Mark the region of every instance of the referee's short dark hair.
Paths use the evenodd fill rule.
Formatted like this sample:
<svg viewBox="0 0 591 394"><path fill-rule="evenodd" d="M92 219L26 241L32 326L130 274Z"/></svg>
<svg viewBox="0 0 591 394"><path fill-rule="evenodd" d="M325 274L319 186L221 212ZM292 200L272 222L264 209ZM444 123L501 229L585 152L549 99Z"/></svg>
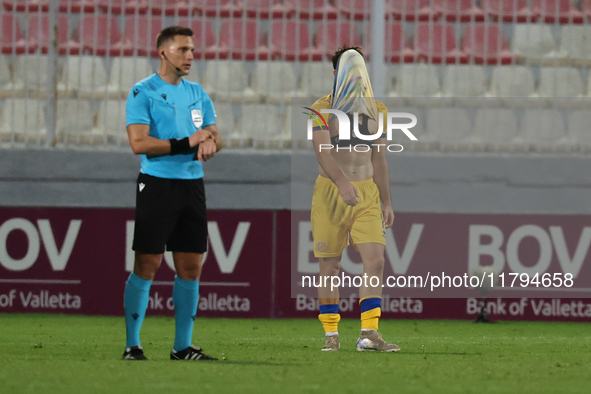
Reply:
<svg viewBox="0 0 591 394"><path fill-rule="evenodd" d="M190 28L186 27L178 26L171 26L164 29L158 34L157 38L156 47L159 48L166 42L174 39L174 37L178 35L191 37L193 36L193 32Z"/></svg>
<svg viewBox="0 0 591 394"><path fill-rule="evenodd" d="M357 52L363 56L362 52L361 47L355 46L351 46L343 45L342 47L338 48L335 52L332 57L333 69L337 70L336 69L338 61L338 60L343 53L347 51L352 49L357 51Z"/></svg>

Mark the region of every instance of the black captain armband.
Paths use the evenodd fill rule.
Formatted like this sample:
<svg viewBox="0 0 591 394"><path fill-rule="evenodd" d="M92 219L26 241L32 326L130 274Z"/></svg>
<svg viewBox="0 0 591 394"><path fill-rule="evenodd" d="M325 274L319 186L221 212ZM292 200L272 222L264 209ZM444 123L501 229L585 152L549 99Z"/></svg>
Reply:
<svg viewBox="0 0 591 394"><path fill-rule="evenodd" d="M188 136L184 138L180 139L170 139L171 150L170 151L170 155L176 155L186 153L191 149Z"/></svg>

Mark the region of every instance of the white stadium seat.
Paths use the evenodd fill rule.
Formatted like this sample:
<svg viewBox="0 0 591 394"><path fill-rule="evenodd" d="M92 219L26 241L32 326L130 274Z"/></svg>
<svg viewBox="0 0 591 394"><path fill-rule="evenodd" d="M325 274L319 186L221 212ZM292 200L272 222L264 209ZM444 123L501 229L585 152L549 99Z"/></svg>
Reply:
<svg viewBox="0 0 591 394"><path fill-rule="evenodd" d="M523 56L529 62L537 63L545 57L555 52L557 48L556 41L552 33L551 26L544 24L516 24L513 31L512 46L512 50L515 54Z"/></svg>
<svg viewBox="0 0 591 394"><path fill-rule="evenodd" d="M525 143L528 145L530 150L541 151L554 151L561 150L567 143L562 111L554 109L535 109L525 111L522 118L521 127L521 134Z"/></svg>
<svg viewBox="0 0 591 394"><path fill-rule="evenodd" d="M490 92L493 96L502 97L527 97L535 92L535 81L534 76L530 68L525 66L512 66L510 67L504 66L494 68L492 76Z"/></svg>
<svg viewBox="0 0 591 394"><path fill-rule="evenodd" d="M232 104L220 102L221 103L214 103L216 114L216 124L219 131L223 139L227 140L234 133L235 129L235 124L233 111Z"/></svg>
<svg viewBox="0 0 591 394"><path fill-rule="evenodd" d="M248 86L248 77L243 63L238 61L231 61L214 60L206 62L206 67L202 85L209 95L217 101L230 101L240 103L245 99L245 91ZM251 97L250 101L254 100Z"/></svg>
<svg viewBox="0 0 591 394"><path fill-rule="evenodd" d="M580 71L576 68L564 67L545 67L541 69L540 78L540 83L538 91L538 95L542 97L579 97L583 95L585 86L581 77Z"/></svg>
<svg viewBox="0 0 591 394"><path fill-rule="evenodd" d="M396 78L394 96L409 97L407 98L418 97L424 97L435 96L439 94L441 89L437 68L433 65L423 64L403 64Z"/></svg>
<svg viewBox="0 0 591 394"><path fill-rule="evenodd" d="M84 56L68 56L64 62L61 82L58 85L58 91L66 93L77 93L79 97L99 97L104 94L104 87L108 84L107 74L103 58L96 56Z"/></svg>
<svg viewBox="0 0 591 394"><path fill-rule="evenodd" d="M32 54L30 55L20 55L16 57L14 68L13 67L15 79L14 86L16 90L21 90L28 91L29 95L35 97L45 97L47 93L48 75L48 63L49 59L48 55L36 54ZM57 71L59 74L59 68Z"/></svg>
<svg viewBox="0 0 591 394"><path fill-rule="evenodd" d="M461 108L430 108L427 114L427 132L433 139L439 142L441 149L446 150L468 150L474 141L469 141L472 132L472 128L466 110Z"/></svg>
<svg viewBox="0 0 591 394"><path fill-rule="evenodd" d="M266 147L276 145L278 146L282 139L281 135L284 124L284 119L280 114L277 106L272 105L260 104L249 105L247 104L242 106L241 111L240 127L243 137L248 139L252 138L255 147Z"/></svg>
<svg viewBox="0 0 591 394"><path fill-rule="evenodd" d="M266 99L267 103L282 104L291 102L291 97L303 95L297 89L297 79L292 64L288 62L273 61L271 62L260 62L256 63L251 85L254 94L262 99Z"/></svg>
<svg viewBox="0 0 591 394"><path fill-rule="evenodd" d="M134 84L154 73L152 66L148 58L136 57L118 57L113 59L109 80L109 84L107 89L109 98L126 98Z"/></svg>
<svg viewBox="0 0 591 394"><path fill-rule="evenodd" d="M443 96L460 97L469 97L484 96L487 90L486 77L484 67L480 66L449 65L445 69L443 80Z"/></svg>
<svg viewBox="0 0 591 394"><path fill-rule="evenodd" d="M302 77L300 90L305 93L306 96L314 98L319 98L332 93L334 79L332 62L304 62L302 69Z"/></svg>
<svg viewBox="0 0 591 394"><path fill-rule="evenodd" d="M3 104L0 118L2 121L0 128L4 133L12 133L16 142L44 142L46 133L45 100L31 99L7 99Z"/></svg>
<svg viewBox="0 0 591 394"><path fill-rule="evenodd" d="M587 25L575 26L568 26L562 26L561 34L560 55L573 62L573 65L581 66L588 65L588 62L591 61L591 26Z"/></svg>
<svg viewBox="0 0 591 394"><path fill-rule="evenodd" d="M479 109L475 115L474 126L474 134L485 144L486 150L495 151L509 151L518 141L518 126L515 111L511 109L501 108L492 108L488 109Z"/></svg>
<svg viewBox="0 0 591 394"><path fill-rule="evenodd" d="M62 99L57 101L57 127L58 139L66 143L78 143L89 144L104 143L102 135L97 135L92 132L94 125L94 114L89 101L78 99Z"/></svg>
<svg viewBox="0 0 591 394"><path fill-rule="evenodd" d="M589 130L589 125L591 125L591 112L587 110L575 110L570 113L568 117L568 124L569 136L574 139L581 149L583 151L587 152L591 151L591 133Z"/></svg>
<svg viewBox="0 0 591 394"><path fill-rule="evenodd" d="M124 145L128 143L126 128L126 109L126 100L101 100L97 121L97 129L98 134L106 135L109 141L117 145Z"/></svg>

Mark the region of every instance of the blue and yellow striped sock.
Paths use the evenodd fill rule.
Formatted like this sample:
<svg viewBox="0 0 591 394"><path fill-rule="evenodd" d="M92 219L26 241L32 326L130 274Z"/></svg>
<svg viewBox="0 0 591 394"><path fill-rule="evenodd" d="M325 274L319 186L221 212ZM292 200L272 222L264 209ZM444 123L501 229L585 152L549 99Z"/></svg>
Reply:
<svg viewBox="0 0 591 394"><path fill-rule="evenodd" d="M329 335L334 335L338 334L338 324L341 318L338 312L338 304L328 304L326 305L320 305L320 313L318 317L323 326L325 333Z"/></svg>
<svg viewBox="0 0 591 394"><path fill-rule="evenodd" d="M381 314L381 297L377 297L367 297L360 300L361 316L361 330L378 330L378 325Z"/></svg>

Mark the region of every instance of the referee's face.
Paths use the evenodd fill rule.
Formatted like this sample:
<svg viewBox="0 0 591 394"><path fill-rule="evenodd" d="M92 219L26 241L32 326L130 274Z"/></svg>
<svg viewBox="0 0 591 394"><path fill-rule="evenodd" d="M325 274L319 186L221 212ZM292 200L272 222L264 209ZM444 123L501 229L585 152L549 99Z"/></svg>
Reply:
<svg viewBox="0 0 591 394"><path fill-rule="evenodd" d="M164 45L164 49L166 56L171 63L181 71L176 69L170 70L180 76L188 75L192 64L194 47L192 37L178 35L166 45Z"/></svg>

